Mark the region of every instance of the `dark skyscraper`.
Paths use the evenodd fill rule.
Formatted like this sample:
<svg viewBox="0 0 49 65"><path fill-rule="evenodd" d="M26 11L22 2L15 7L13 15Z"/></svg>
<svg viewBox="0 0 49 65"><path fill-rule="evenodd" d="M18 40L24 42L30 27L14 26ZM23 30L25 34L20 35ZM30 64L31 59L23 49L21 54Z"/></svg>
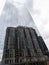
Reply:
<svg viewBox="0 0 49 65"><path fill-rule="evenodd" d="M36 29L25 27L18 27L16 28L12 27L8 27L6 31L6 35L5 39L4 48L2 62L6 65L37 65L35 64L40 65L46 65L47 60L48 62L48 57L49 57L47 53L48 53L48 50L41 36L38 36L35 30Z"/></svg>

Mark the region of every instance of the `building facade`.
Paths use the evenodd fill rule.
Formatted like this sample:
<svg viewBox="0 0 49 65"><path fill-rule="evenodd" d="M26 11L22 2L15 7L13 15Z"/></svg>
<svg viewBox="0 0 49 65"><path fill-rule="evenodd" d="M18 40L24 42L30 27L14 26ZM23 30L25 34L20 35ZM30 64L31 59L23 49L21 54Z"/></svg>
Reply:
<svg viewBox="0 0 49 65"><path fill-rule="evenodd" d="M47 65L48 57L49 59L48 50L41 36L38 36L35 30L36 29L25 27L20 27L22 26L16 28L12 27L8 27L6 31L6 35L4 45L4 49L3 53L2 62L6 65L37 65L35 64L40 65Z"/></svg>

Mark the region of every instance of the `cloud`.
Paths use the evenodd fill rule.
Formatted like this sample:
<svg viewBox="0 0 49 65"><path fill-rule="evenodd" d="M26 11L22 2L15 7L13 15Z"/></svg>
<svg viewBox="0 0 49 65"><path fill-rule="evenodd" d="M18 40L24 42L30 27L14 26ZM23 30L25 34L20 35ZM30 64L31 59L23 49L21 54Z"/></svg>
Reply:
<svg viewBox="0 0 49 65"><path fill-rule="evenodd" d="M6 0L0 0L0 16L1 14L5 4Z"/></svg>

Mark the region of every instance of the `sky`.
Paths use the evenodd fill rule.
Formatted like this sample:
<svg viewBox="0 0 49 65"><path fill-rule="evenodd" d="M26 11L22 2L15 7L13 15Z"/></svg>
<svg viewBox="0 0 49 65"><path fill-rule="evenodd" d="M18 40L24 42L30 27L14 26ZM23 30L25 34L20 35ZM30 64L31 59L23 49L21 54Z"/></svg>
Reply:
<svg viewBox="0 0 49 65"><path fill-rule="evenodd" d="M6 11L9 12L7 10L5 11L6 8L4 9L4 7L6 3L6 1L10 1L10 3L12 3L15 6L14 9L15 9L15 7L17 8L15 12L17 11L18 12L19 11L18 8L20 9L20 11L23 11L23 13L22 12L19 12L19 14L21 14L22 13L22 15L24 15L24 19L21 19L21 21L24 21L25 19L28 21L28 19L25 18L26 14L25 15L23 14L24 13L26 12L27 13L27 11L23 11L21 8L23 6L25 5L26 8L27 8L28 11L28 10L31 16L32 16L32 18L35 24L35 23L49 50L49 0L0 0L0 25L2 28L3 29L3 26L5 28L5 26L4 25L1 25L2 23L1 23L1 18L2 16L4 17L3 14L6 16L9 14L5 15L5 13ZM2 39L2 42L4 43L4 39L3 36L5 36L5 35L3 35L3 34L6 34L2 32L0 34L1 37L0 37ZM0 57L2 56L2 53L4 51L0 50ZM31 25L32 24L31 22L29 23ZM7 24L10 26L10 23ZM11 24L15 24L16 22ZM25 22L23 24L27 25L27 24L25 24ZM20 20L20 17L19 17L19 20ZM1 31L1 28L0 28L0 31ZM2 47L2 44L1 44L1 47ZM30 17L28 16L28 18ZM7 21L4 19L5 21ZM6 26L8 25L6 24ZM0 60L1 60L1 57ZM18 13L17 14L18 15ZM22 16L21 17L22 18ZM14 18L16 20L16 19ZM1 41L0 42L1 43ZM13 7L12 7L13 8ZM5 11L5 12L4 12ZM13 12L12 12L13 13ZM28 14L27 14L28 15ZM19 15L20 16L20 15ZM3 21L2 22L3 22ZM19 23L18 23L19 24ZM2 34L2 35L1 34ZM1 48L2 49L2 48Z"/></svg>

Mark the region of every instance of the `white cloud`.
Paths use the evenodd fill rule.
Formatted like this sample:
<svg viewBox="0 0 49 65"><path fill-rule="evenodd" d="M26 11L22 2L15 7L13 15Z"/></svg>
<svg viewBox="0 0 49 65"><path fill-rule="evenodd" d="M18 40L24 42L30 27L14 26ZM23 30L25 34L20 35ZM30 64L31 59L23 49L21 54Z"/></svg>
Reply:
<svg viewBox="0 0 49 65"><path fill-rule="evenodd" d="M1 13L5 4L6 0L0 0L0 16L1 14Z"/></svg>
<svg viewBox="0 0 49 65"><path fill-rule="evenodd" d="M25 3L26 0L13 0L14 2Z"/></svg>

